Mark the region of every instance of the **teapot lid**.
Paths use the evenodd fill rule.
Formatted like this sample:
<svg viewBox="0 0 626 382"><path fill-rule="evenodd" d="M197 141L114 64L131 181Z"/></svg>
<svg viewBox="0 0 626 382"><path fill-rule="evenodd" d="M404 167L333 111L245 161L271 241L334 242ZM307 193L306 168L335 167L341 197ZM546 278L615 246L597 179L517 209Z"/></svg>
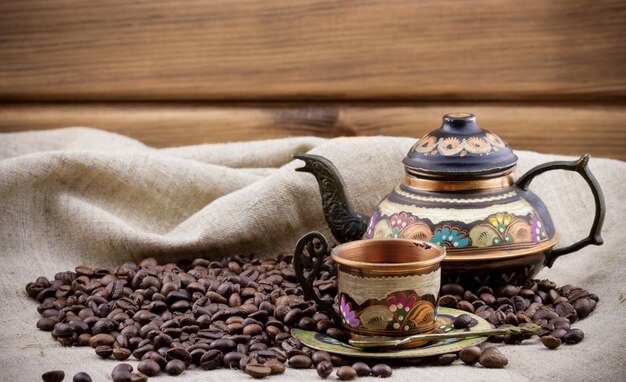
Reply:
<svg viewBox="0 0 626 382"><path fill-rule="evenodd" d="M426 176L463 178L472 177L486 177L497 176L512 169L515 165L518 159L511 149L501 138L477 125L475 115L468 113L453 113L444 115L442 126L419 139L412 147L403 161L408 172Z"/></svg>

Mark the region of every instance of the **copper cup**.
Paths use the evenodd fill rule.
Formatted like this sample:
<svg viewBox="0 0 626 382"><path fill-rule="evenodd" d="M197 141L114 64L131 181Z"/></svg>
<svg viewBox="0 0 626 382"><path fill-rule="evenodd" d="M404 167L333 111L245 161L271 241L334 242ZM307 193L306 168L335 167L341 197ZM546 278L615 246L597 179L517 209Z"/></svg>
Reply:
<svg viewBox="0 0 626 382"><path fill-rule="evenodd" d="M432 332L435 328L441 276L441 263L446 255L445 249L435 244L418 240L402 239L371 239L350 242L335 247L330 254L336 265L338 285L337 301L334 305L319 298L312 288L313 278L318 274L312 271L306 278L302 268L303 263L302 252L297 250L294 259L297 274L307 298L317 301L320 308L328 310L343 327L354 336L405 336Z"/></svg>

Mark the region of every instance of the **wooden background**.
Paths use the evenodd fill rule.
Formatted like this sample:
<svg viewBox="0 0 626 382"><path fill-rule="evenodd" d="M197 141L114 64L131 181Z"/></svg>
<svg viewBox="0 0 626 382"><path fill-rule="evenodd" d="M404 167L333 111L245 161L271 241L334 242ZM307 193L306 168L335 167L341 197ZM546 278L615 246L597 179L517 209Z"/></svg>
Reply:
<svg viewBox="0 0 626 382"><path fill-rule="evenodd" d="M476 113L480 125L497 133L515 148L567 154L591 153L626 160L626 2L609 0L513 1L295 1L287 0L213 1L0 1L0 132L75 126L90 126L126 134L158 147L300 135L341 136L377 134L419 136L437 127L444 112L465 111Z"/></svg>

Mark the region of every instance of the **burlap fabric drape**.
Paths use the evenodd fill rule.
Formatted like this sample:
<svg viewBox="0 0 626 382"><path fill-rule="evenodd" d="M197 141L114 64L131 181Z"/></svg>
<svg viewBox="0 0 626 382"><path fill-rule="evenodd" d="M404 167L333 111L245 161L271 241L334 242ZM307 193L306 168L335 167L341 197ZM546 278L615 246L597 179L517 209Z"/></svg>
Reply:
<svg viewBox="0 0 626 382"><path fill-rule="evenodd" d="M166 261L186 256L219 256L255 252L264 257L292 250L298 237L314 228L328 234L323 221L317 187L312 176L292 171L300 164L291 160L291 153L308 151L329 157L341 171L356 209L370 213L376 204L404 176L400 161L415 139L382 137L326 139L307 137L278 140L159 149L150 148L132 139L92 129L76 128L49 131L0 135L0 381L37 381L45 370L64 369L69 379L76 371L87 370L96 381L107 381L115 362L99 360L90 348L61 348L49 335L36 329L36 303L26 297L24 285L39 275L53 276L58 271L73 269L76 265L107 266L151 256ZM534 339L520 346L505 346L510 362L506 369L494 370L464 366L405 368L394 371L394 381L432 380L444 381L517 380L617 381L626 379L626 301L626 276L623 217L626 210L626 164L620 161L593 158L590 166L604 189L608 208L604 232L605 246L588 248L558 260L553 268L539 274L560 284L577 284L601 296L596 312L575 326L585 330L585 340L577 346L565 346L550 352ZM573 174L554 172L535 180L532 187L548 204L565 244L585 235L593 217L593 202L584 182ZM247 376L236 370L209 371L189 370L183 375L186 381L247 380ZM534 165L561 157L519 151L518 175ZM289 370L274 381L319 380L313 370ZM159 381L184 379L162 376Z"/></svg>

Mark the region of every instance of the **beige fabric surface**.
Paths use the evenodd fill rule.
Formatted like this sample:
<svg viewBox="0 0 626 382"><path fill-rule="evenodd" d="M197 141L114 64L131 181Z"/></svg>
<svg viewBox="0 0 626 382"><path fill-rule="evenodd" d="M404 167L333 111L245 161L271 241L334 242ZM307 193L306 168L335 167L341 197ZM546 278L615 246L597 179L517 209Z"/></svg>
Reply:
<svg viewBox="0 0 626 382"><path fill-rule="evenodd" d="M88 371L96 381L107 381L115 362L99 360L90 348L63 348L46 333L36 330L36 303L26 296L23 286L40 275L51 277L58 271L73 269L76 265L109 266L151 255L165 261L185 257L256 253L265 256L292 250L298 237L314 228L328 234L323 220L318 189L312 175L293 171L301 164L291 160L292 152L309 152L329 157L342 172L356 210L370 213L381 198L402 180L403 170L400 162L415 139L386 137L323 139L310 137L165 149L152 149L132 139L92 129L72 128L52 131L0 134L0 381L37 381L44 370L63 369L70 377L79 370ZM572 283L598 294L601 299L594 314L575 325L587 333L583 343L548 351L536 339L502 349L511 361L505 369L490 370L456 364L446 367L405 367L394 371L393 381L561 380L566 381L626 381L626 279L624 221L626 193L626 163L614 160L592 158L590 166L604 189L608 208L603 235L606 243L599 247L589 247L558 260L553 268L543 270L540 277L553 279L560 285ZM531 187L547 202L565 244L585 236L593 216L593 200L583 181L574 174L557 171L539 177ZM164 376L157 381L217 381L250 379L238 371L189 371L179 378ZM520 151L517 176L530 167L560 157ZM319 380L314 371L289 370L275 381Z"/></svg>

